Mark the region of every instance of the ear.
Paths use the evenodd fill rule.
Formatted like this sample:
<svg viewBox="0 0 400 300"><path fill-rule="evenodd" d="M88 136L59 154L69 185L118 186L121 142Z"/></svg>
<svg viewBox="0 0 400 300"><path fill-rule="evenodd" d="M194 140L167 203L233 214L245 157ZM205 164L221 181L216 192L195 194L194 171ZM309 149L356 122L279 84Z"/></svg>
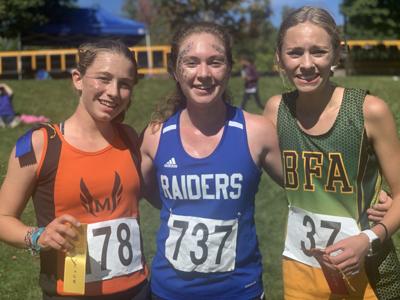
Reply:
<svg viewBox="0 0 400 300"><path fill-rule="evenodd" d="M79 91L82 91L82 81L83 77L80 72L76 69L75 69L71 72L73 84L75 88Z"/></svg>
<svg viewBox="0 0 400 300"><path fill-rule="evenodd" d="M176 71L177 70L171 72L171 73L173 77L176 82L179 82L179 77Z"/></svg>
<svg viewBox="0 0 400 300"><path fill-rule="evenodd" d="M276 71L280 72L278 73L283 73L285 72L283 67L282 62L280 58L280 56L278 52L279 51L275 51L275 65Z"/></svg>

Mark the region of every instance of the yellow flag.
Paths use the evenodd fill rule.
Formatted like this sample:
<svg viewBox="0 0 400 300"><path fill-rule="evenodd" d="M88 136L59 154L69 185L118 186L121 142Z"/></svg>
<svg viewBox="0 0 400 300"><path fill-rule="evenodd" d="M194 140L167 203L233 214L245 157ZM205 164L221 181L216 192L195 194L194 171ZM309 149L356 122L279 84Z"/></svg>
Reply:
<svg viewBox="0 0 400 300"><path fill-rule="evenodd" d="M87 246L87 224L81 224L80 228L74 228L78 234L78 240L74 242L74 249L66 254L65 258L64 277L64 292L72 293L82 295L84 295L85 291L85 278L86 268Z"/></svg>

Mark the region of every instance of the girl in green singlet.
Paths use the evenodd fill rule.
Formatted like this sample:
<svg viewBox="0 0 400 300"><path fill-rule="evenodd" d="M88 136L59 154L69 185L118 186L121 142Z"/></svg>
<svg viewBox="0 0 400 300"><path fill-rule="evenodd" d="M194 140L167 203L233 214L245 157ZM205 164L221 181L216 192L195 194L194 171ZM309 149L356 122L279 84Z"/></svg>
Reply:
<svg viewBox="0 0 400 300"><path fill-rule="evenodd" d="M265 113L277 126L284 170L284 185L289 203L288 224L283 257L284 293L286 299L400 299L400 266L390 238L400 225L400 146L394 119L387 105L383 100L369 94L364 90L339 87L330 81L332 69L339 59L340 39L334 19L325 10L311 7L303 7L290 14L283 22L279 31L276 52L277 62L283 73L295 88L292 92L272 97L266 104ZM375 223L368 220L367 211L377 203L382 181L382 175L392 190L393 204L381 221Z"/></svg>

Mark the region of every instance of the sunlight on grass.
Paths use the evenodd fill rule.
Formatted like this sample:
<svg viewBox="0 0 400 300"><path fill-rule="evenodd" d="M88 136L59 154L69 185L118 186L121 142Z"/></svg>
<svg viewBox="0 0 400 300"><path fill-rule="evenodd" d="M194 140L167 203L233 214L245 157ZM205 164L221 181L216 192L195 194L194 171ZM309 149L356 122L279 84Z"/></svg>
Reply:
<svg viewBox="0 0 400 300"><path fill-rule="evenodd" d="M281 267L280 256L283 246L283 233L286 220L287 204L282 190L265 175L263 175L256 201L256 221L259 241L263 257L264 267L264 286L269 299L282 299ZM77 95L73 90L69 80L57 80L43 81L25 80L23 81L6 81L15 91L14 101L16 110L21 113L47 116L54 122L64 121L74 110L78 101ZM39 261L37 257L33 257L24 250L17 250L0 242L0 299L22 299L33 300L40 299L40 291L38 285L38 275ZM135 87L133 102L127 115L126 122L132 125L140 132L148 122L155 105L167 95L174 85L170 80L153 78L140 81L139 85ZM399 89L398 82L393 81L391 77L344 77L335 79L339 84L350 87L367 88L374 94L386 100L391 107L397 121L398 128L400 128L400 110L398 98ZM141 201L141 229L143 234L144 248L147 261L150 264L155 252L155 235L159 225L158 212L145 201ZM14 129L0 129L1 142L0 147L0 182L4 178L7 166L8 156L18 137L30 127L22 126ZM260 83L260 96L264 101L271 96L281 92L281 80L277 77L263 77ZM242 83L241 78L232 78L230 85L230 91L236 104L240 103L242 90ZM30 202L23 215L23 220L28 224L34 224L34 213ZM248 111L256 113L262 113L251 100L248 104ZM398 251L400 243L400 238L398 234L395 238Z"/></svg>

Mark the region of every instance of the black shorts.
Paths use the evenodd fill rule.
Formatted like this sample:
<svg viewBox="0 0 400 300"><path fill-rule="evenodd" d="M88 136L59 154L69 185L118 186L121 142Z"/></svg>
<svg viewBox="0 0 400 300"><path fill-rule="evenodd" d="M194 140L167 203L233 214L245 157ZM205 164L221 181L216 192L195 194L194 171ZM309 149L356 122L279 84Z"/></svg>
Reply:
<svg viewBox="0 0 400 300"><path fill-rule="evenodd" d="M43 291L43 300L151 300L150 285L146 279L145 281L138 285L128 290L121 292L107 295L95 296L64 296L56 295L54 296L48 295Z"/></svg>

